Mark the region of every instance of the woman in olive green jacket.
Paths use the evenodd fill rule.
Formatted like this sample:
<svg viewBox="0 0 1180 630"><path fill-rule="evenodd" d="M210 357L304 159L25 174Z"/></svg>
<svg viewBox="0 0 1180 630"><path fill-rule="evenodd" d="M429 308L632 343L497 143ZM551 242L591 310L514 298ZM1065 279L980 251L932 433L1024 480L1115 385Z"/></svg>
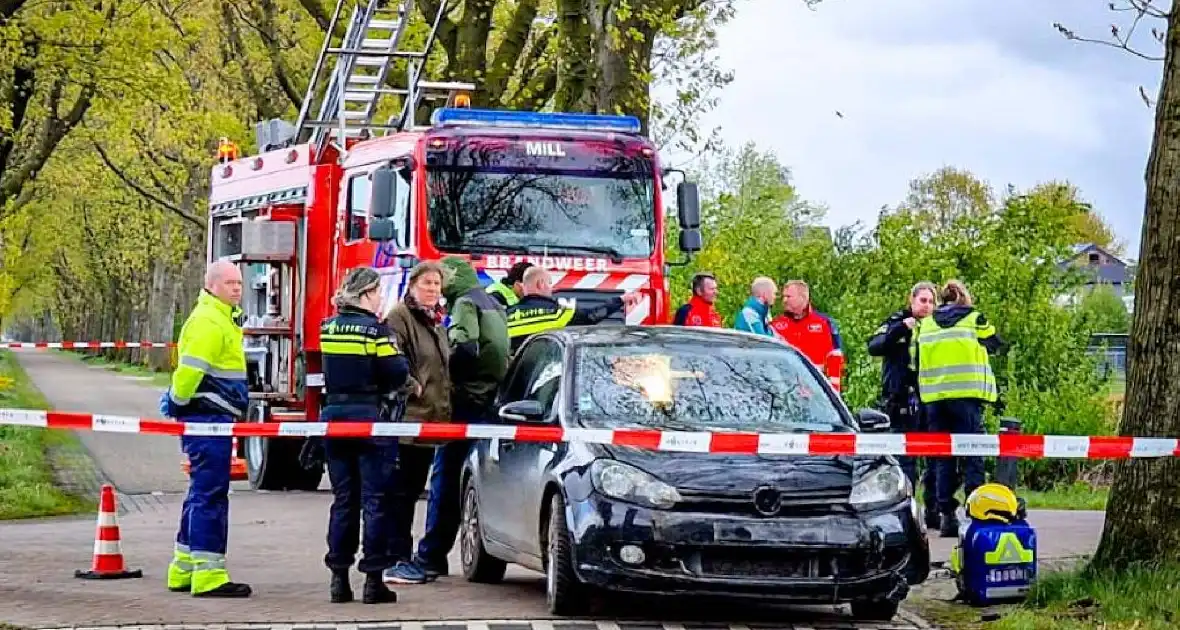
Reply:
<svg viewBox="0 0 1180 630"><path fill-rule="evenodd" d="M443 323L446 311L440 303L446 270L436 262L422 262L411 271L405 297L390 312L386 322L394 333L399 350L406 355L410 365L409 396L406 407L406 422L430 422L449 421L451 417L451 382L449 368L450 346ZM412 526L416 504L425 488L434 453L434 444L419 444L404 440L399 446L397 479L393 505L395 528L394 538L391 542L391 558L397 563L384 572L384 582L402 584L419 584L427 581L426 573L412 558Z"/></svg>

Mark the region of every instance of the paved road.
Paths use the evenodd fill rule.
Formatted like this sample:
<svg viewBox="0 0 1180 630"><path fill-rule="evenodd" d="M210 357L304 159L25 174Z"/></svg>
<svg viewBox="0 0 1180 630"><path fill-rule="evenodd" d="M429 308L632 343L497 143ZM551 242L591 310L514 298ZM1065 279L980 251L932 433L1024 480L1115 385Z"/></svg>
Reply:
<svg viewBox="0 0 1180 630"><path fill-rule="evenodd" d="M121 515L123 549L130 566L145 570L145 579L98 582L74 580L72 571L89 566L94 534L93 520L76 519L0 524L0 622L39 627L121 624L282 623L451 619L475 620L466 630L495 630L476 622L499 619L545 619L542 576L515 567L503 585L472 585L455 575L434 584L399 588L400 602L392 606L328 605L323 560L328 494L236 492L231 500L230 568L235 578L254 584L257 596L246 601L212 602L167 593L161 585L179 511L184 479L177 466L179 460L176 439L81 432L85 444L122 495L120 500L138 507ZM39 388L56 408L83 412L154 415L158 389L117 374L46 353L21 353L20 358ZM641 611L644 618L669 620L668 630L677 630L688 621L715 620L711 628L725 628L737 621L776 621L779 628L921 628L920 620L899 617L894 624L852 624L842 613L829 609L797 611L704 608L644 603L599 612L616 616ZM1091 553L1102 527L1102 513L1034 512L1030 518L1039 531L1043 558ZM946 560L952 541L933 538L935 560ZM149 501L129 495L162 490ZM610 630L592 624L572 630ZM423 509L419 508L416 531L421 532ZM451 554L452 571L460 566L456 554ZM424 630L410 626L390 630ZM550 630L519 627L510 630Z"/></svg>
<svg viewBox="0 0 1180 630"><path fill-rule="evenodd" d="M75 359L58 353L41 350L15 350L16 354L33 383L45 396L52 407L57 410L148 417L159 417L158 398L163 389L125 375L85 364ZM102 472L120 492L128 494L146 494L154 492L183 492L186 487L186 479L180 468L182 457L177 437L140 435L129 441L125 434L77 432L83 444L93 457Z"/></svg>

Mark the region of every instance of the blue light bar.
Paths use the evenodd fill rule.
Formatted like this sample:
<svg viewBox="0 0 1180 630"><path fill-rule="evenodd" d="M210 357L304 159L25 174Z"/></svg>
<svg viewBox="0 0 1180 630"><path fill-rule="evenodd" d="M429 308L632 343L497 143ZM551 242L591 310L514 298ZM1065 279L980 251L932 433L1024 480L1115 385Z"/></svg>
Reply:
<svg viewBox="0 0 1180 630"><path fill-rule="evenodd" d="M552 128L585 130L590 131L610 131L624 133L640 133L641 125L639 119L633 116L568 113L545 113L518 111L457 108L439 108L432 114L432 124L436 126L466 126Z"/></svg>

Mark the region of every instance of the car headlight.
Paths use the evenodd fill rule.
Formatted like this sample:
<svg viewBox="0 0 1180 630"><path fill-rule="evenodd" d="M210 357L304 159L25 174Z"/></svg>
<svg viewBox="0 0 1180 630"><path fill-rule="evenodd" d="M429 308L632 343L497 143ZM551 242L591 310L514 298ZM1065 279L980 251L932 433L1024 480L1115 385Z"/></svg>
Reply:
<svg viewBox="0 0 1180 630"><path fill-rule="evenodd" d="M608 497L661 509L669 509L682 499L674 487L635 467L612 460L598 459L591 464L591 479L596 490Z"/></svg>
<svg viewBox="0 0 1180 630"><path fill-rule="evenodd" d="M854 484L850 497L851 504L855 507L864 507L878 504L893 503L901 500L909 495L908 480L898 466L880 466L871 471Z"/></svg>

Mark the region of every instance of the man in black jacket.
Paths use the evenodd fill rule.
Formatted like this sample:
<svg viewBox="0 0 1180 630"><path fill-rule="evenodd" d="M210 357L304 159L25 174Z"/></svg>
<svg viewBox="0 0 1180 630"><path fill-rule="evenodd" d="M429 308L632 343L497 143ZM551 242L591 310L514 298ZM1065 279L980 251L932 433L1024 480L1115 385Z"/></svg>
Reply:
<svg viewBox="0 0 1180 630"><path fill-rule="evenodd" d="M909 306L891 314L881 325L867 343L869 355L883 357L882 376L882 391L879 406L891 419L891 428L896 433L909 433L927 430L926 424L917 393L917 375L911 360L911 341L919 320L930 315L935 307L936 288L932 283L922 282L911 288ZM924 492L925 518L928 527L939 527L940 521L936 500L935 481L931 466L927 463L922 473L921 482ZM915 457L899 456L898 460L916 492L918 483L918 463Z"/></svg>

